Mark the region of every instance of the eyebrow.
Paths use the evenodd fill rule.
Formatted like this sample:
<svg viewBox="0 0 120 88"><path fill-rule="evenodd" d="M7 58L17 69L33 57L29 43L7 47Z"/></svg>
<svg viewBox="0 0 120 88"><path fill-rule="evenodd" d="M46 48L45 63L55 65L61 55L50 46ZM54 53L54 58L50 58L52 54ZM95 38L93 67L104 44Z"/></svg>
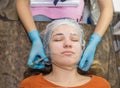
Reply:
<svg viewBox="0 0 120 88"><path fill-rule="evenodd" d="M62 33L58 33L54 35L53 36L53 37L61 35L65 35ZM69 33L71 34L69 35L78 36L78 34L74 33Z"/></svg>
<svg viewBox="0 0 120 88"><path fill-rule="evenodd" d="M69 34L72 35L78 36L78 34L74 33Z"/></svg>
<svg viewBox="0 0 120 88"><path fill-rule="evenodd" d="M54 37L59 35L63 35L63 33L58 33L54 35L52 36Z"/></svg>

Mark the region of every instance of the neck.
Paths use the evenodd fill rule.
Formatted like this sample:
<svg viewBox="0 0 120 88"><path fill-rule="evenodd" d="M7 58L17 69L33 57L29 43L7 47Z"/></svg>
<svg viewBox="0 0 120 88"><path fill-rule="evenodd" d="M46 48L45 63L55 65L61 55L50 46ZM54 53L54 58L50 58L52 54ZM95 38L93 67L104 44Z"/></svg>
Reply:
<svg viewBox="0 0 120 88"><path fill-rule="evenodd" d="M66 67L56 66L58 65L53 64L53 71L49 74L45 76L46 79L51 82L58 85L67 87L78 86L82 85L88 82L88 80L89 82L91 78L90 77L86 77L81 75L77 72L77 67L74 67L73 69L73 66L71 70L69 67L69 69Z"/></svg>
<svg viewBox="0 0 120 88"><path fill-rule="evenodd" d="M80 76L77 71L77 67L76 66L69 68L71 67L61 67L54 64L53 66L53 70L49 75L54 83L54 81L57 82L55 81L63 83L69 83L71 81L72 82L73 81L77 81L75 80L79 77L77 76Z"/></svg>

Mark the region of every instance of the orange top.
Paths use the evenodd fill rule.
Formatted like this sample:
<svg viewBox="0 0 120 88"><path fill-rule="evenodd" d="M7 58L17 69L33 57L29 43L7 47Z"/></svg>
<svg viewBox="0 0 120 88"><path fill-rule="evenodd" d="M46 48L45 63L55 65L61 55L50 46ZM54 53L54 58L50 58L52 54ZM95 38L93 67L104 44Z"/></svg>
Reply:
<svg viewBox="0 0 120 88"><path fill-rule="evenodd" d="M55 84L49 81L48 81L45 79L44 78L42 74L37 75L33 76L32 76L25 79L21 82L20 87L21 88L110 88L110 85L109 84L104 78L93 75L91 76L92 78L89 82L85 84L80 86L70 87L63 87Z"/></svg>

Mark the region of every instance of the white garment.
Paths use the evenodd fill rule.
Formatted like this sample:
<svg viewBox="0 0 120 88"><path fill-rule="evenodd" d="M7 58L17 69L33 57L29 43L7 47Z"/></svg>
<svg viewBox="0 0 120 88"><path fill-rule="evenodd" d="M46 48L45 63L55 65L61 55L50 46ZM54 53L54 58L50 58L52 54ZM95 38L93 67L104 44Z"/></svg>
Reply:
<svg viewBox="0 0 120 88"><path fill-rule="evenodd" d="M54 4L53 3L54 0L31 0L31 6L55 6ZM56 6L77 6L80 4L80 0L67 0L63 2L59 1L57 5Z"/></svg>

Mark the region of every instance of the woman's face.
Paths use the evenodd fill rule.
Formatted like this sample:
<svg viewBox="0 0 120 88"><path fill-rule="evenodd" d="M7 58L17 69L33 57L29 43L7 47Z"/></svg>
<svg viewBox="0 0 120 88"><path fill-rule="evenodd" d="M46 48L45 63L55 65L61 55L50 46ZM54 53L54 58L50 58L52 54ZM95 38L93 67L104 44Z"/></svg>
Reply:
<svg viewBox="0 0 120 88"><path fill-rule="evenodd" d="M53 32L51 38L50 42L49 43L50 54L51 60L52 62L61 66L71 66L75 65L79 62L81 55L82 51L81 46L79 34L78 30L73 27L69 25L61 25L57 27L56 27Z"/></svg>

